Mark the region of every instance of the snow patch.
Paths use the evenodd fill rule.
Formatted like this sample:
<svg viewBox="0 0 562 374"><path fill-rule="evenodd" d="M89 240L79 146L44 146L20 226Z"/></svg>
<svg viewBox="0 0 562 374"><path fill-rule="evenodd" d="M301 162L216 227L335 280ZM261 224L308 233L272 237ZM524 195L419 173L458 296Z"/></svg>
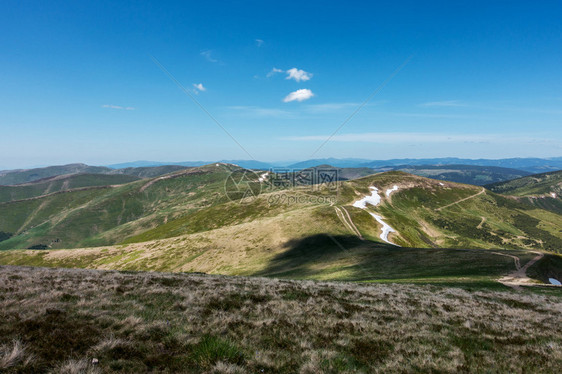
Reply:
<svg viewBox="0 0 562 374"><path fill-rule="evenodd" d="M269 173L270 172L266 172L262 174L261 174L258 179L259 179L259 182L262 182L266 180Z"/></svg>
<svg viewBox="0 0 562 374"><path fill-rule="evenodd" d="M371 196L367 196L353 203L353 206L362 209L366 209L366 205L369 204L375 206L379 204L381 200L380 196L378 194L378 189L375 187L369 187L371 190Z"/></svg>
<svg viewBox="0 0 562 374"><path fill-rule="evenodd" d="M552 278L549 278L549 280L550 284L554 285L558 285L558 286L562 285L562 283L556 279Z"/></svg>
<svg viewBox="0 0 562 374"><path fill-rule="evenodd" d="M444 186L444 184L440 182L439 181L439 185Z"/></svg>
<svg viewBox="0 0 562 374"><path fill-rule="evenodd" d="M396 185L394 185L392 189L387 189L386 191L386 195L387 197L390 196L391 193L398 190L398 186Z"/></svg>
<svg viewBox="0 0 562 374"><path fill-rule="evenodd" d="M382 229L382 233L380 234L380 238L384 241L390 244L396 245L388 240L388 234L392 232L396 232L395 230L382 220L382 217L370 212L369 213L373 218L383 226Z"/></svg>
<svg viewBox="0 0 562 374"><path fill-rule="evenodd" d="M557 197L556 193L552 192L551 195L554 199L555 198Z"/></svg>
<svg viewBox="0 0 562 374"><path fill-rule="evenodd" d="M369 187L371 191L371 195L363 198L353 203L353 206L362 209L366 209L368 204L376 206L381 202L381 198L378 194L378 189L375 187ZM379 237L384 241L390 244L398 246L388 240L388 234L397 231L383 221L382 217L373 213L369 212L369 213L376 221L382 225L382 232ZM386 195L389 196L392 191L396 191L399 187L395 186L393 188L386 191Z"/></svg>

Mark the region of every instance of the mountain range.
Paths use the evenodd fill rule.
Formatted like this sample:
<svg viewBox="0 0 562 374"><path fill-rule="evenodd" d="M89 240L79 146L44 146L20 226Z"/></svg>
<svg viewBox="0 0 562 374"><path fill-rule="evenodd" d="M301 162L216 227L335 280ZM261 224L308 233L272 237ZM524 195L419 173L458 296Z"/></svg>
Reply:
<svg viewBox="0 0 562 374"><path fill-rule="evenodd" d="M562 248L561 216L557 210L540 207L525 198L525 192L520 189L514 197L508 187L503 187L506 194L497 194L502 189L497 184L490 188L426 178L399 171L389 171L365 176L355 175L346 180L329 180L325 183L289 185L279 182L285 175L268 172L254 172L232 164L215 163L199 167L185 168L162 175L144 178L122 174L76 174L0 189L0 263L22 265L85 267L108 269L206 272L237 275L262 275L293 278L368 280L374 278L395 277L470 282L490 280L501 271L488 269L496 263L504 270L504 250L521 259L530 259L537 250L555 254ZM541 190L544 194L558 193L560 172L542 178ZM437 256L438 268L420 269L418 256ZM562 276L559 266L545 264L539 279ZM391 276L387 267L380 265L390 260L395 264ZM523 177L522 182L507 182L520 186L537 177ZM466 265L471 269L462 277Z"/></svg>
<svg viewBox="0 0 562 374"><path fill-rule="evenodd" d="M170 162L138 161L108 165L109 168L117 169L131 167L172 165L189 166L201 166L216 162L231 163L245 168L265 170L271 168L285 167L295 169L303 169L320 165L326 164L341 168L380 168L393 166L414 165L470 165L481 166L500 167L523 170L532 173L536 173L559 170L562 169L562 157L548 158L518 158L496 159L471 159L447 157L449 158L405 159L375 160L352 158L345 158L341 159L335 158L313 159L295 162L288 161L266 162L251 160L188 161L182 162Z"/></svg>

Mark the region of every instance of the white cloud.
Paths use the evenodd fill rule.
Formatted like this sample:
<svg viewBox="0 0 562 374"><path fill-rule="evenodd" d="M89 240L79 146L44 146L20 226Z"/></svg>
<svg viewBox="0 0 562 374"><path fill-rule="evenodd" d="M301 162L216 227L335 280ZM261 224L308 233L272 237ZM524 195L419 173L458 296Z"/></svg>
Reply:
<svg viewBox="0 0 562 374"><path fill-rule="evenodd" d="M257 47L261 47L264 43L264 41L260 39L255 39L255 44L256 42Z"/></svg>
<svg viewBox="0 0 562 374"><path fill-rule="evenodd" d="M206 91L206 89L202 84L202 83L195 84L194 82L193 87L195 88L194 92L197 93L201 92Z"/></svg>
<svg viewBox="0 0 562 374"><path fill-rule="evenodd" d="M299 89L299 90L292 92L283 99L284 102L288 102L297 101L301 102L305 100L307 100L314 96L313 92L309 89Z"/></svg>
<svg viewBox="0 0 562 374"><path fill-rule="evenodd" d="M449 100L445 101L442 101L428 102L420 104L419 106L426 107L460 107L467 106L467 104L457 100Z"/></svg>
<svg viewBox="0 0 562 374"><path fill-rule="evenodd" d="M214 63L220 62L217 59L213 58L211 50L205 50L207 51L203 51L199 54L202 56L208 61Z"/></svg>
<svg viewBox="0 0 562 374"><path fill-rule="evenodd" d="M312 78L313 74L300 69L294 68L293 68L286 71L287 75L286 79L293 79L298 82L311 80L310 79Z"/></svg>
<svg viewBox="0 0 562 374"><path fill-rule="evenodd" d="M287 73L286 80L293 79L298 82L311 80L310 79L312 78L313 74L305 71L301 69L293 68L285 71L274 67L267 75L268 78L275 75L279 73Z"/></svg>
<svg viewBox="0 0 562 374"><path fill-rule="evenodd" d="M273 67L271 71L266 75L268 78L272 76L277 74L278 73L283 73L284 71L280 69L278 69L274 67Z"/></svg>
<svg viewBox="0 0 562 374"><path fill-rule="evenodd" d="M107 108L121 110L135 110L135 108L133 107L126 107L115 105L111 105L105 104L107 105L102 105L102 108Z"/></svg>

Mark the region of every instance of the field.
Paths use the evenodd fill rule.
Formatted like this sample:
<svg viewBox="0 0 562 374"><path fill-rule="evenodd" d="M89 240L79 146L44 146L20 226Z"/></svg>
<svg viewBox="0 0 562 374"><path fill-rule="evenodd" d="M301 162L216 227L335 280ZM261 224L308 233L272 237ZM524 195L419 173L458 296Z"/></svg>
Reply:
<svg viewBox="0 0 562 374"><path fill-rule="evenodd" d="M198 274L129 273L109 271L29 268L2 266L0 271L0 370L7 372L33 373L53 371L66 373L119 371L140 372L295 373L442 372L535 372L558 373L562 365L562 300L559 296L510 291L468 291L456 288L392 284L369 284L335 283L218 276Z"/></svg>

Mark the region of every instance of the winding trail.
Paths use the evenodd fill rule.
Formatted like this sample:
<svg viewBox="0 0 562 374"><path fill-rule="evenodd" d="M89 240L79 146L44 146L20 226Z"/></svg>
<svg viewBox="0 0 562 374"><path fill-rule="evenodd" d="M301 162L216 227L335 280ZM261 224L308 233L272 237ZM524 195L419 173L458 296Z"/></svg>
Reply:
<svg viewBox="0 0 562 374"><path fill-rule="evenodd" d="M515 289L520 289L520 285L537 285L533 280L526 275L527 269L534 264L544 256L544 254L539 252L532 252L538 255L532 259L523 266L521 267L516 260L516 271L510 274L499 279L499 282L507 286L511 287ZM506 256L512 257L516 257L508 255Z"/></svg>
<svg viewBox="0 0 562 374"><path fill-rule="evenodd" d="M444 206L434 209L437 211L447 208L451 206L459 203L476 197L486 192L485 188L482 188L482 190L475 194L465 198L459 200Z"/></svg>
<svg viewBox="0 0 562 374"><path fill-rule="evenodd" d="M483 224L487 221L487 218L483 216L481 217L482 219L478 226L477 225L477 229L481 229L483 228Z"/></svg>

